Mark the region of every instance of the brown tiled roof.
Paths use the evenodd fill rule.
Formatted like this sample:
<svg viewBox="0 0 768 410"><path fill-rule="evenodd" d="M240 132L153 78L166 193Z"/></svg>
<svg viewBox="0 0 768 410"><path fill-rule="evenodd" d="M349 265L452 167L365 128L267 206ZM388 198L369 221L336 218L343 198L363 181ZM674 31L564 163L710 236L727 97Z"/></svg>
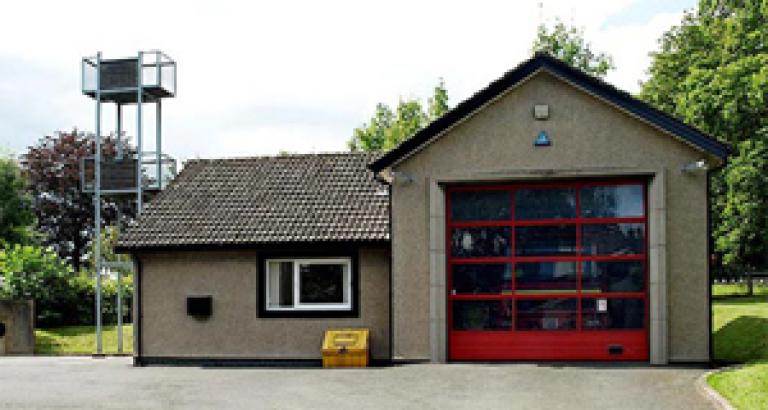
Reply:
<svg viewBox="0 0 768 410"><path fill-rule="evenodd" d="M137 224L124 230L119 238L117 248L122 251L171 247L217 245L239 245L294 242L371 241L389 241L389 203L386 187L374 179L374 174L365 167L377 154L348 152L340 153L289 155L230 159L190 160L172 183L146 206Z"/></svg>

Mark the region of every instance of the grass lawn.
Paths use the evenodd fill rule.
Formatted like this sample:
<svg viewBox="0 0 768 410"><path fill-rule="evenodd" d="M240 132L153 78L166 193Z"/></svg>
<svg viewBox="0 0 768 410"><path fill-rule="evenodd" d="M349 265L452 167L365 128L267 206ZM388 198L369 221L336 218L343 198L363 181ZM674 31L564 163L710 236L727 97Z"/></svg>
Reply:
<svg viewBox="0 0 768 410"><path fill-rule="evenodd" d="M761 361L748 364L741 368L734 370L713 374L708 377L708 383L727 399L733 406L740 410L755 409L764 409L768 408L768 361Z"/></svg>
<svg viewBox="0 0 768 410"><path fill-rule="evenodd" d="M95 353L96 349L95 326L71 326L67 327L46 329L39 329L35 330L36 342L35 352L38 354L91 354ZM103 326L103 353L117 353L117 326ZM132 353L133 337L132 326L129 324L123 326L123 341L124 353Z"/></svg>
<svg viewBox="0 0 768 410"><path fill-rule="evenodd" d="M736 297L713 300L714 353L716 359L733 362L743 362L747 363L744 367L711 375L708 379L709 383L738 409L768 409L768 296L754 296L752 297ZM739 286L737 285L716 285L713 289L713 295L726 294L733 289L717 289L722 286Z"/></svg>

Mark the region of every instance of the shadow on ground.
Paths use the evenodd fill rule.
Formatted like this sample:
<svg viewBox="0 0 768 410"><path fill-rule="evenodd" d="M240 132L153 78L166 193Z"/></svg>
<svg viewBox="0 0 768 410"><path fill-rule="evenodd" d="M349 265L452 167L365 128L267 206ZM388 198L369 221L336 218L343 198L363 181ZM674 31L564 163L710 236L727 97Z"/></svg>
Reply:
<svg viewBox="0 0 768 410"><path fill-rule="evenodd" d="M754 360L761 357L763 352L768 351L768 319L751 316L740 316L724 325L714 333L714 349L715 359L720 361L735 362L745 362L750 360ZM737 299L728 303L739 303Z"/></svg>

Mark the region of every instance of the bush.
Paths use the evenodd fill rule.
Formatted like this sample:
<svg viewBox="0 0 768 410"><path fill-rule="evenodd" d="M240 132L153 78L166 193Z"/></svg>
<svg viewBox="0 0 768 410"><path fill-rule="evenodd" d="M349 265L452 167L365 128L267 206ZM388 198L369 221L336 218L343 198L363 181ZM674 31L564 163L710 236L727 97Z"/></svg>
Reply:
<svg viewBox="0 0 768 410"><path fill-rule="evenodd" d="M0 298L30 298L35 301L36 319L36 327L53 327L73 325L91 325L95 323L95 278L91 274L81 272L76 274L53 250L33 245L14 245L0 251L0 274L3 278L0 284ZM103 276L102 309L104 323L116 323L116 303L117 285L114 279ZM124 315L130 315L133 285L131 278L126 278L123 295Z"/></svg>
<svg viewBox="0 0 768 410"><path fill-rule="evenodd" d="M7 249L0 252L0 269L3 273L4 278L0 294L6 298L30 298L36 301L36 324L51 323L59 323L63 318L63 313L54 307L65 299L71 299L68 277L72 275L71 269L52 251L33 245L17 245L11 246Z"/></svg>

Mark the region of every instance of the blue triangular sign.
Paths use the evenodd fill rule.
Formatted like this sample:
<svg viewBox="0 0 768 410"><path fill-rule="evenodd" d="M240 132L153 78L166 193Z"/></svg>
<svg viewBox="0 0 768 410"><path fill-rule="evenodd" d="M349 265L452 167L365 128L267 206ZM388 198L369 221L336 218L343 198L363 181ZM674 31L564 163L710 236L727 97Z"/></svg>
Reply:
<svg viewBox="0 0 768 410"><path fill-rule="evenodd" d="M548 135L545 131L541 131L534 142L534 146L549 146L551 145L551 141Z"/></svg>

